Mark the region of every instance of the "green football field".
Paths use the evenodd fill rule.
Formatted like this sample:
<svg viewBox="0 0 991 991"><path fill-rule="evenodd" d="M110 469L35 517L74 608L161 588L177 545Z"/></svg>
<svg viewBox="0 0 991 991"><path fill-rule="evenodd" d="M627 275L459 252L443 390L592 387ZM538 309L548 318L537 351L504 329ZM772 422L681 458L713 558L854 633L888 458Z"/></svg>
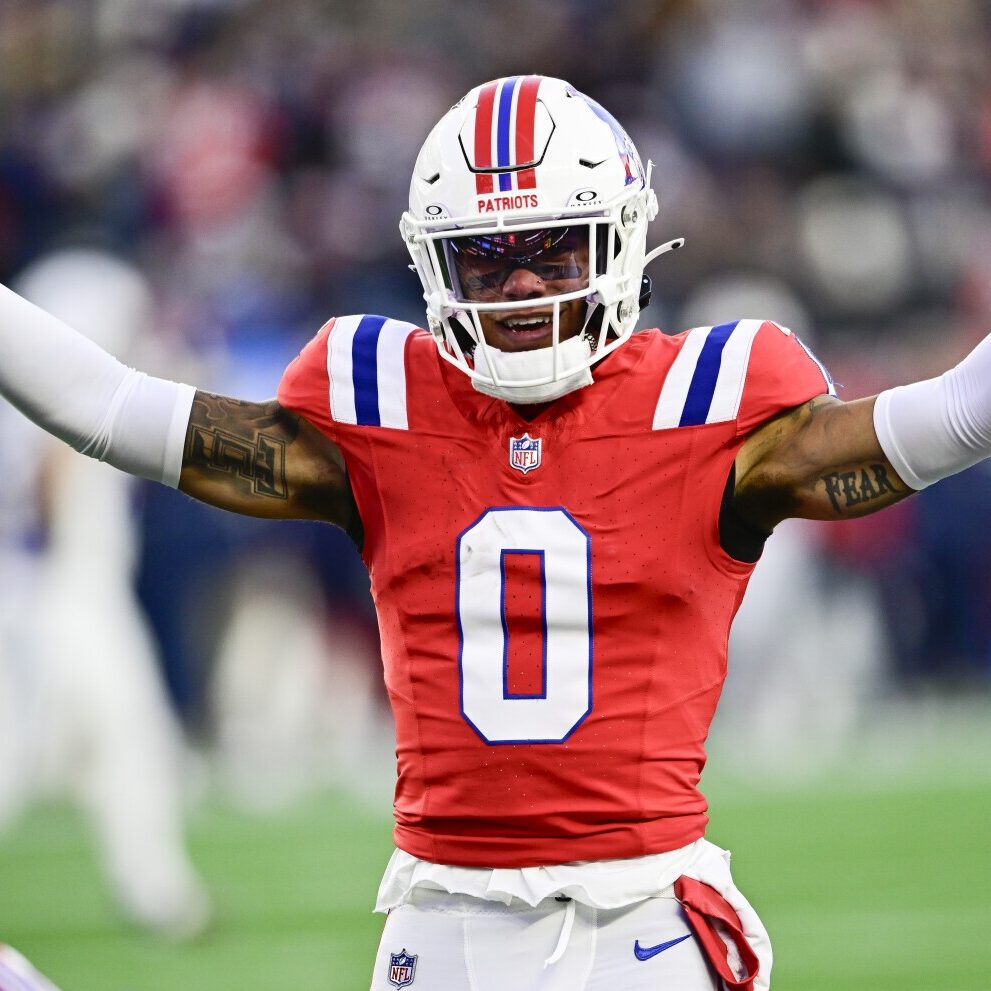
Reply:
<svg viewBox="0 0 991 991"><path fill-rule="evenodd" d="M762 914L775 942L775 991L985 991L991 984L987 953L991 931L991 780L985 758L976 754L972 773L939 759L886 774L853 772L754 793L735 782L712 779L707 790L712 803L711 840L733 849L735 878ZM369 911L378 877L390 850L389 822L345 798L326 795L280 815L257 819L211 804L193 816L190 837L193 856L213 886L220 914L212 934L192 944L173 946L123 928L110 909L78 815L63 808L38 809L0 840L0 939L19 947L67 991L242 991L367 989L370 965L381 922Z"/></svg>

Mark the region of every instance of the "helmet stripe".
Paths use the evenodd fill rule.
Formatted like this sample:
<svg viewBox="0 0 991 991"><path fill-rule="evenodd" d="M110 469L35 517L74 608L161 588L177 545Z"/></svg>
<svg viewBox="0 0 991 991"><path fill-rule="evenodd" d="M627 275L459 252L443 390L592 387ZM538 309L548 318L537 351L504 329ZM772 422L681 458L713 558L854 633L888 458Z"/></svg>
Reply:
<svg viewBox="0 0 991 991"><path fill-rule="evenodd" d="M513 100L519 77L511 77L504 80L500 88L499 96L498 117L496 143L497 166L501 168L511 168L513 164L511 160L511 124ZM502 171L499 175L499 185L500 191L508 191L512 189L512 173Z"/></svg>
<svg viewBox="0 0 991 991"><path fill-rule="evenodd" d="M492 169L505 171L475 173L476 193L482 194L494 192L536 188L536 174L534 168L516 169L533 161L534 157L537 94L542 80L539 76L514 76L494 81L483 86L479 93L474 126L474 165L477 170Z"/></svg>
<svg viewBox="0 0 991 991"><path fill-rule="evenodd" d="M475 168L490 168L492 164L492 133L494 102L499 82L493 82L484 86L479 94L475 125L474 146ZM476 193L491 193L494 189L493 175L489 173L476 173Z"/></svg>
<svg viewBox="0 0 991 991"><path fill-rule="evenodd" d="M530 76L525 78L520 88L518 100L516 126L516 164L525 164L533 161L535 138L535 116L537 93L542 79L538 76ZM521 170L517 175L517 189L536 188L536 173L534 168Z"/></svg>

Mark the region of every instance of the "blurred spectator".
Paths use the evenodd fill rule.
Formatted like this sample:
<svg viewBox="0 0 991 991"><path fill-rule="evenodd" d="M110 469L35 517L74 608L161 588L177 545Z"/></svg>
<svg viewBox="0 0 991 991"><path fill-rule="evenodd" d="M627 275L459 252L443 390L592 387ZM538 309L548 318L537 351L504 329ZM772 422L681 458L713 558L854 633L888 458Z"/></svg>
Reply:
<svg viewBox="0 0 991 991"><path fill-rule="evenodd" d="M125 914L134 923L175 938L199 934L210 918L209 898L183 847L182 738L162 686L154 645L133 591L133 567L137 549L129 502L131 479L114 469L82 457L17 418L15 428L22 437L2 450L16 470L0 550L4 573L3 621L0 625L0 696L9 715L2 723L0 766L7 768L0 790L0 821L8 819L39 794L67 793L80 802L90 818L109 885ZM130 267L101 253L77 250L56 253L32 265L18 284L26 297L79 328L112 352L127 357L147 323L150 299L144 279ZM4 406L3 419L18 415Z"/></svg>

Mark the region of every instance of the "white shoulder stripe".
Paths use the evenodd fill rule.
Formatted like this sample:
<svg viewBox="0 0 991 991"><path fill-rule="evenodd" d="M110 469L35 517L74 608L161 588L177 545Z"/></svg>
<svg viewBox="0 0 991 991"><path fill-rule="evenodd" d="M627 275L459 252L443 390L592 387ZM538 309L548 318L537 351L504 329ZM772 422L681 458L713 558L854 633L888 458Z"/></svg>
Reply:
<svg viewBox="0 0 991 991"><path fill-rule="evenodd" d="M405 357L406 340L416 328L413 324L373 315L359 315L338 318L329 334L327 363L330 386L330 410L334 421L345 424L388 427L395 429L408 429L407 392Z"/></svg>
<svg viewBox="0 0 991 991"><path fill-rule="evenodd" d="M757 319L745 319L739 321L727 340L722 352L720 367L706 423L724 422L735 419L739 412L753 341L765 321Z"/></svg>
<svg viewBox="0 0 991 991"><path fill-rule="evenodd" d="M405 362L406 339L416 328L410 324L390 319L386 321L379 336L377 345L378 399L381 426L399 429L408 429L406 369Z"/></svg>
<svg viewBox="0 0 991 991"><path fill-rule="evenodd" d="M357 424L355 405L352 356L354 337L361 319L360 315L338 318L329 334L328 343L328 374L330 385L330 405L332 418L338 423Z"/></svg>
<svg viewBox="0 0 991 991"><path fill-rule="evenodd" d="M711 327L700 327L690 331L680 351L668 372L659 396L653 419L653 430L665 429L679 426L687 397L700 355Z"/></svg>

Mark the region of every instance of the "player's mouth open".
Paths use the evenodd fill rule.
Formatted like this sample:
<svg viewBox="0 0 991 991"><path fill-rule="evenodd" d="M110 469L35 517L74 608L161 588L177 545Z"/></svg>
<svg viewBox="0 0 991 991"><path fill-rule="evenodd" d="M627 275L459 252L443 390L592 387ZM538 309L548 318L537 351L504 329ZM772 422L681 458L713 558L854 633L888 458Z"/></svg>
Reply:
<svg viewBox="0 0 991 991"><path fill-rule="evenodd" d="M526 315L509 316L498 322L500 329L511 335L513 339L522 342L540 340L552 332L553 324L553 318L551 314L534 314Z"/></svg>

